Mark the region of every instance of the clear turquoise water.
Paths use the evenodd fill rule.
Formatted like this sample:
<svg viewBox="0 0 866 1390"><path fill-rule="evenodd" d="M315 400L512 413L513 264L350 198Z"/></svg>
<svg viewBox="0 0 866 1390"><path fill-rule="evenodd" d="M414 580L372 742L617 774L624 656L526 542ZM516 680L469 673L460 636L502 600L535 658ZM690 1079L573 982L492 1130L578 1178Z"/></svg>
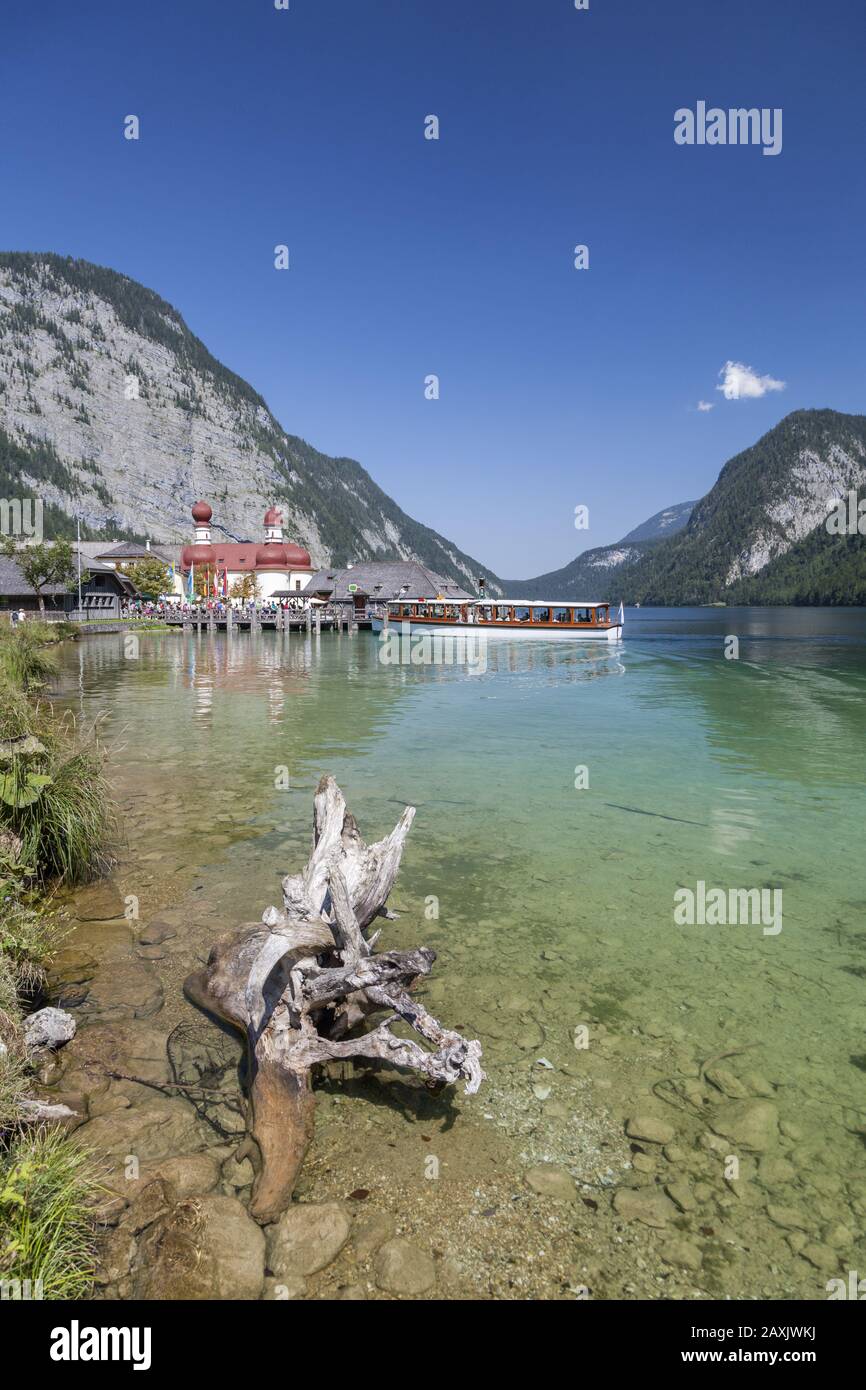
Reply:
<svg viewBox="0 0 866 1390"><path fill-rule="evenodd" d="M495 644L483 675L447 667L384 667L373 636L142 636L138 659L126 659L121 637L90 638L67 652L65 699L87 717L106 712L105 735L123 745L114 762L130 838L120 869L132 884L143 852L164 851L166 880L182 893L201 883L218 927L255 916L278 895L278 874L296 866L307 854L312 793L322 772L335 774L368 840L387 833L405 802L419 807L396 894L403 943L423 939L440 953L435 1000L444 1018L481 1035L497 1095L531 1019L554 1066L575 1066L571 1029L586 1019L622 1036L629 1065L608 1062L612 1114L624 1114L677 1066L733 1051L770 1083L781 1117L801 1130L790 1143L796 1175L774 1199L807 1212L808 1238L819 1243L830 1224L864 1225L853 1206L861 1181L866 1072L866 874L863 867L866 617L864 610L697 610L629 612L623 646ZM778 936L763 935L759 925L676 926L673 893L700 880L725 889L775 887L783 892L783 927ZM792 1264L781 1293L815 1271L784 1249ZM725 660L724 638L740 637L739 660ZM439 899L439 920L423 919L429 898ZM288 767L289 790L274 787L280 766ZM589 787L574 789L577 767L587 768ZM832 1174L829 1196L814 1173ZM579 1169L579 1143L568 1151Z"/></svg>

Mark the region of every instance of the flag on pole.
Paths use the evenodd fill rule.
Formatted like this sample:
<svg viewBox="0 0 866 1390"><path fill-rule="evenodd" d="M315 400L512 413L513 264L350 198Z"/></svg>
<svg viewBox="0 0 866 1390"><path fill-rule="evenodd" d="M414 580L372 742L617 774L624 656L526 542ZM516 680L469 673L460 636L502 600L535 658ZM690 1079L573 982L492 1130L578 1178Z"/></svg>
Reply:
<svg viewBox="0 0 866 1390"><path fill-rule="evenodd" d="M192 562L190 566L187 589L188 597L190 598L194 597L194 562Z"/></svg>
<svg viewBox="0 0 866 1390"><path fill-rule="evenodd" d="M622 601L620 602L618 621L621 626L624 622L624 610Z"/></svg>

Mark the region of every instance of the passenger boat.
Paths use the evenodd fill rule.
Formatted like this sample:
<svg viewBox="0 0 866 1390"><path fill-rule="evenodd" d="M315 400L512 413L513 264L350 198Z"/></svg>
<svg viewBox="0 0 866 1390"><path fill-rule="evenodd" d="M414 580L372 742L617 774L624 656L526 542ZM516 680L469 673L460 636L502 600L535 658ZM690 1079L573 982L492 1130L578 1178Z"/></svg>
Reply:
<svg viewBox="0 0 866 1390"><path fill-rule="evenodd" d="M379 632L407 624L411 633L440 633L444 635L465 635L482 632L489 637L527 638L550 640L595 640L618 641L622 638L624 619L622 604L617 615L611 618L610 603L497 600L448 601L440 597L428 600L394 600L385 604L385 615L372 616L372 631Z"/></svg>

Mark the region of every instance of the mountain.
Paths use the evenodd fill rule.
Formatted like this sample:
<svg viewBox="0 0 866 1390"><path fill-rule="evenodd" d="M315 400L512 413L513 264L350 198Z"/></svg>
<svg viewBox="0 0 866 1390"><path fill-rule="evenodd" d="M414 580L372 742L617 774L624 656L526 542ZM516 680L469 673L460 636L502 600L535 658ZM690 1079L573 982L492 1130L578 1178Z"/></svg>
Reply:
<svg viewBox="0 0 866 1390"><path fill-rule="evenodd" d="M661 540L635 540L585 553L563 569L517 585L506 580L507 591L516 595L518 586L528 596L604 598L647 605L799 603L866 603L866 537L831 535L825 525L830 499L866 494L866 416L816 409L792 412L752 446L725 463L711 491L694 506L684 528Z"/></svg>
<svg viewBox="0 0 866 1390"><path fill-rule="evenodd" d="M675 534L685 527L696 504L695 500L678 504L661 510L627 534L619 544L625 544L631 542L649 541L664 538Z"/></svg>
<svg viewBox="0 0 866 1390"><path fill-rule="evenodd" d="M406 515L354 459L328 457L284 430L255 389L213 357L172 306L144 286L113 270L51 253L0 253L0 493L13 498L29 492L43 499L46 536L74 534L74 515L82 519L82 535L180 541L191 534L190 505L202 497L214 507L214 530L234 540L260 535L264 506L276 500L283 509L288 537L304 545L316 565L343 565L349 561L412 559L473 590L482 574L492 595L503 592L497 577L442 536Z"/></svg>
<svg viewBox="0 0 866 1390"><path fill-rule="evenodd" d="M589 600L606 595L611 583L611 573L635 562L644 554L647 542L674 534L687 524L694 502L686 502L663 509L638 526L619 542L585 551L566 567L528 580L503 580L506 594L512 597L535 598L579 598Z"/></svg>

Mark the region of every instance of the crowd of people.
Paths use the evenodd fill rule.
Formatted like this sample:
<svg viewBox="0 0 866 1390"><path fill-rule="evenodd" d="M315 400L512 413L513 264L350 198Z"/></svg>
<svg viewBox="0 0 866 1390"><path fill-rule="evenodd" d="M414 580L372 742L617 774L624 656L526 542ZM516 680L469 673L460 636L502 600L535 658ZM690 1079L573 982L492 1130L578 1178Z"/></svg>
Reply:
<svg viewBox="0 0 866 1390"><path fill-rule="evenodd" d="M124 601L121 607L121 617L126 618L164 618L169 614L187 614L203 610L223 617L229 604L234 612L249 615L255 613L260 616L274 616L280 611L294 613L303 612L306 603L299 597L287 599L270 599L228 600L217 598L200 599L190 603L186 598L182 601L161 599L157 600L138 599Z"/></svg>

